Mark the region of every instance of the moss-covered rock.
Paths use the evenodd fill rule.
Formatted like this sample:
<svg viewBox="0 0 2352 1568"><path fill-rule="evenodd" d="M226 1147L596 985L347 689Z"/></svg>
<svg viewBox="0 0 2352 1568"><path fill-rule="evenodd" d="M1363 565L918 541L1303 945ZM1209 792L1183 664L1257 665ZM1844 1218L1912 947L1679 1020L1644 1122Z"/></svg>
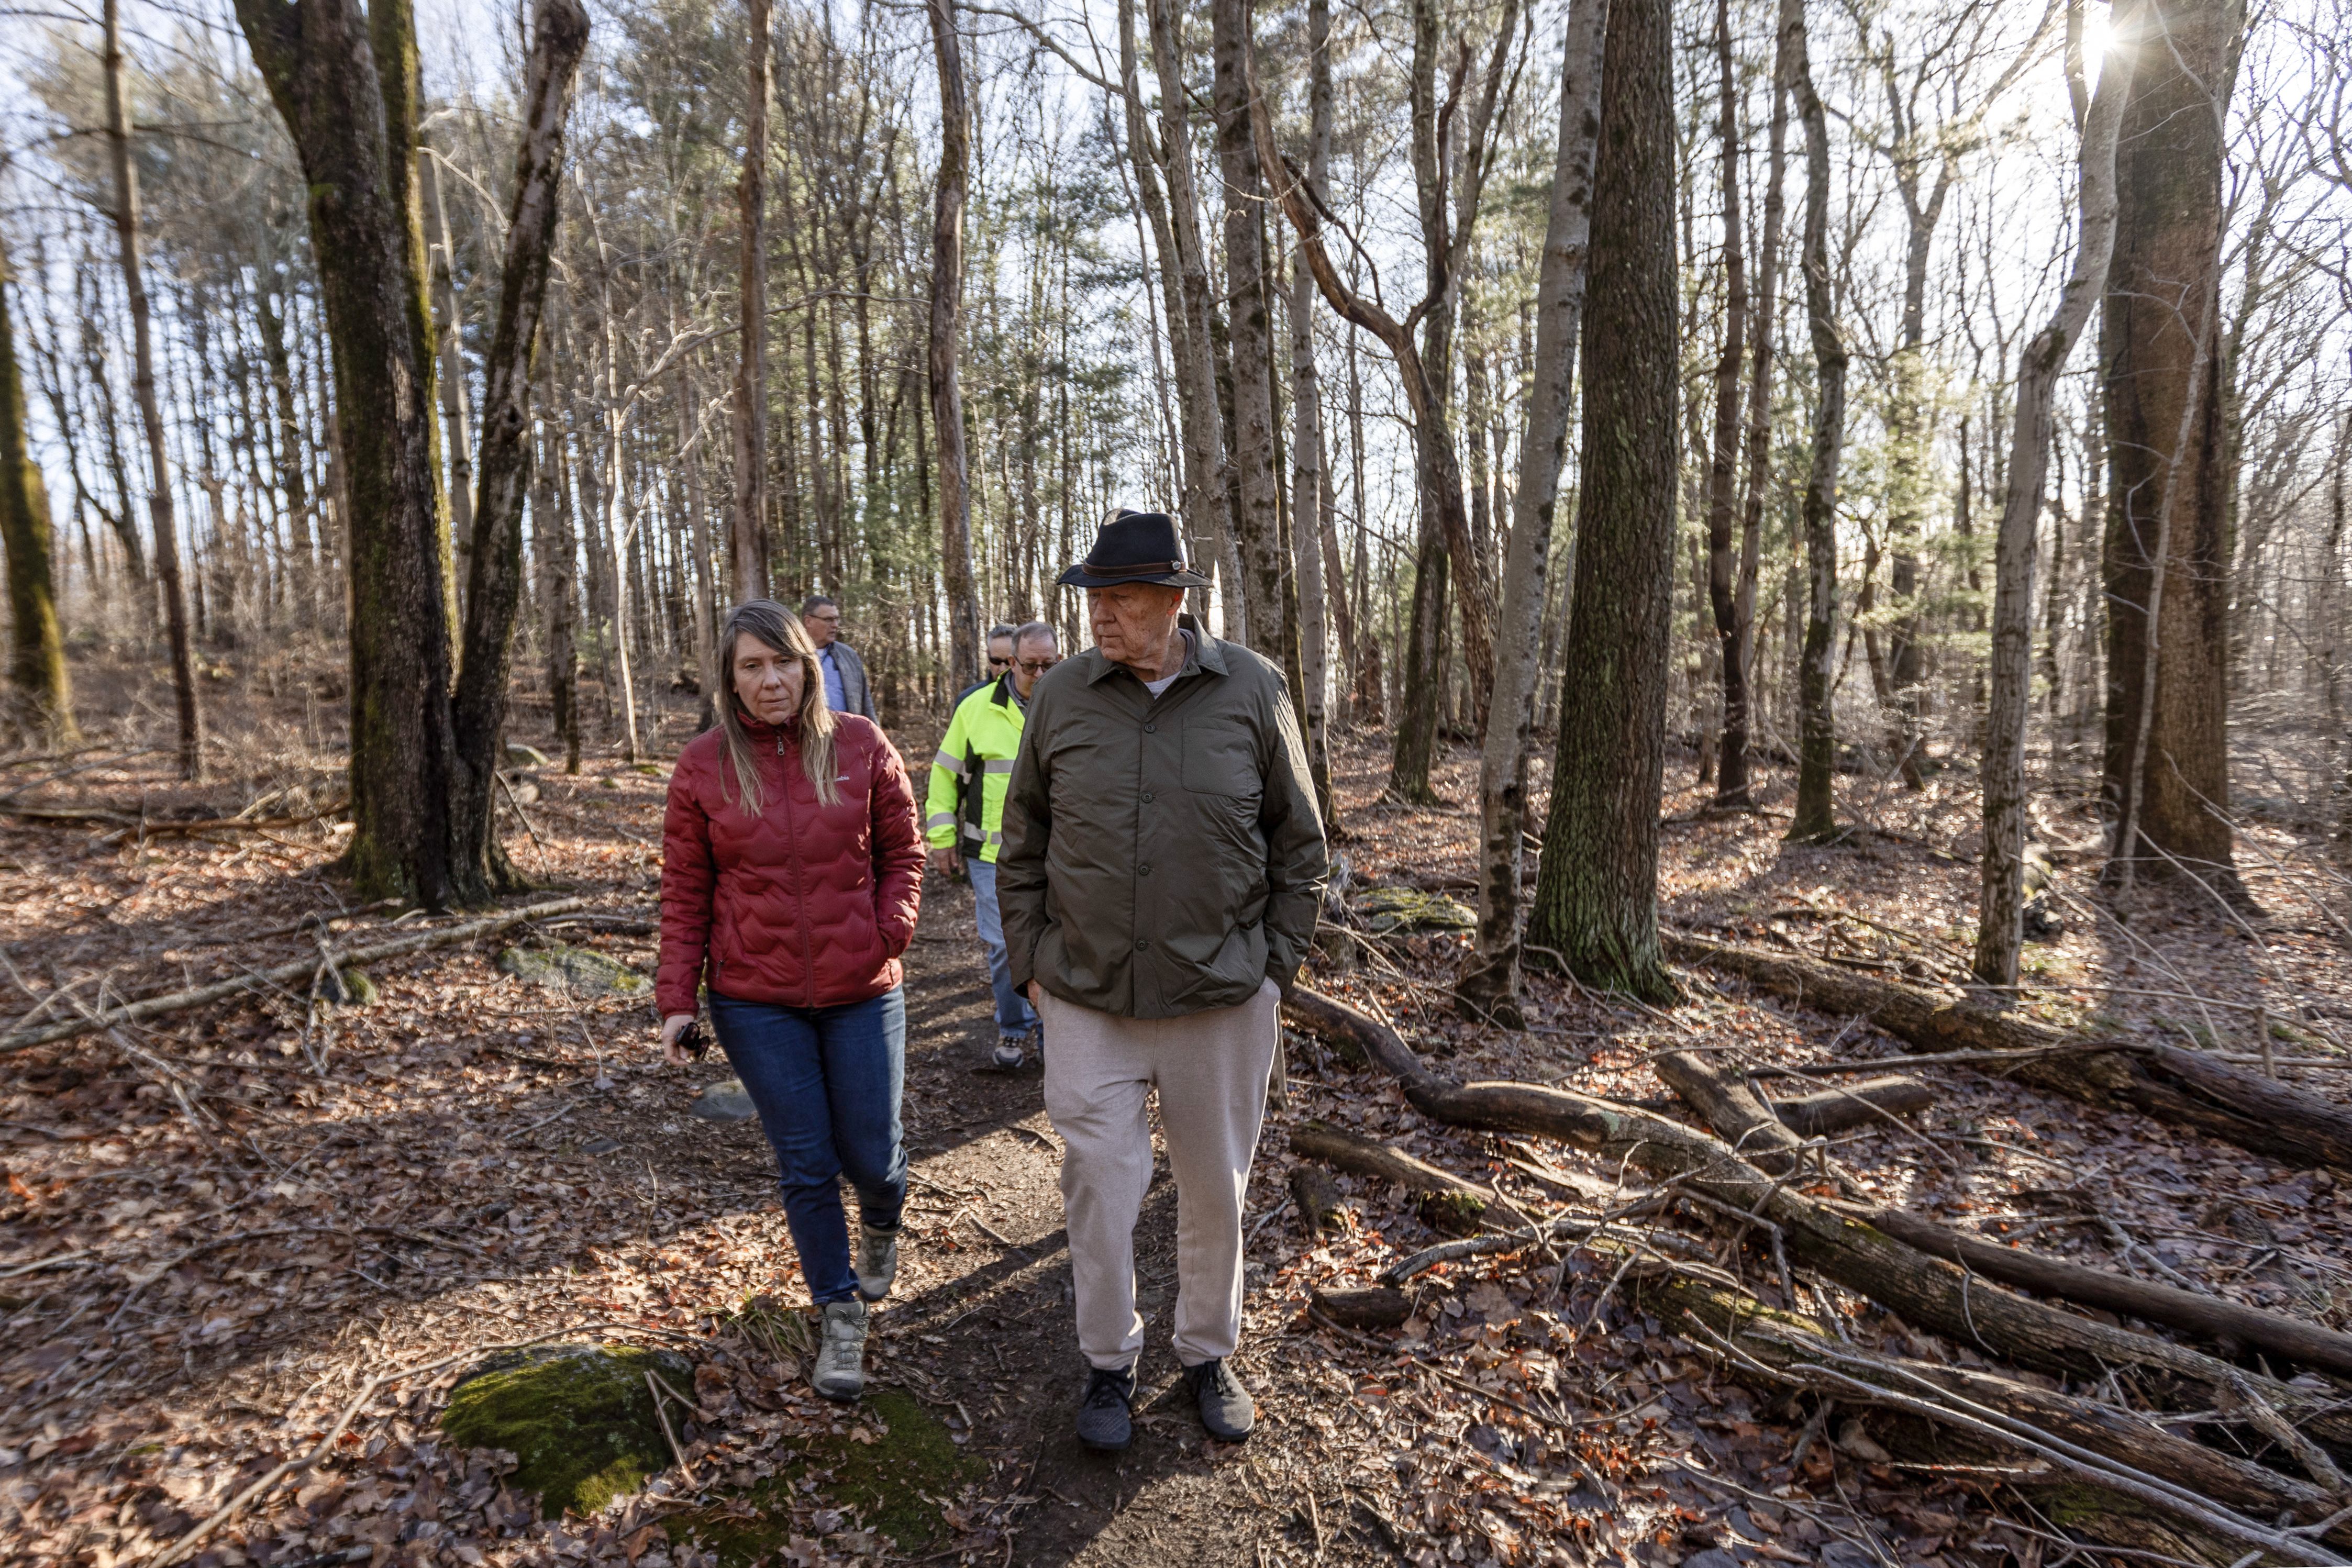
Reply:
<svg viewBox="0 0 2352 1568"><path fill-rule="evenodd" d="M685 1358L671 1353L616 1345L556 1344L496 1355L468 1372L452 1390L439 1425L453 1441L467 1447L508 1449L520 1462L509 1483L519 1493L538 1493L544 1513L593 1512L614 1499L640 1489L648 1478L674 1463L645 1375L653 1371L678 1387L688 1387L693 1370Z"/></svg>
<svg viewBox="0 0 2352 1568"><path fill-rule="evenodd" d="M1405 888L1389 887L1372 890L1355 900L1353 905L1370 935L1381 936L1420 930L1476 930L1477 917L1475 910L1450 896Z"/></svg>
<svg viewBox="0 0 2352 1568"><path fill-rule="evenodd" d="M985 1479L986 1464L957 1446L946 1426L903 1389L870 1386L845 1432L813 1441L775 1475L735 1494L759 1513L747 1518L725 1506L675 1517L665 1526L673 1541L694 1540L717 1554L720 1568L740 1568L763 1557L772 1561L791 1537L791 1502L802 1479L814 1477L825 1506L845 1513L844 1532L870 1532L895 1540L899 1554L918 1554L945 1530L939 1500L952 1500L966 1485Z"/></svg>
<svg viewBox="0 0 2352 1568"><path fill-rule="evenodd" d="M371 1006L379 998L380 991L375 982L362 970L353 967L346 967L340 969L328 969L320 977L319 995L325 1001L341 1008L365 1008Z"/></svg>
<svg viewBox="0 0 2352 1568"><path fill-rule="evenodd" d="M550 988L583 998L613 995L634 996L648 990L651 982L631 967L592 949L562 945L538 948L510 947L500 953L493 965L498 970Z"/></svg>

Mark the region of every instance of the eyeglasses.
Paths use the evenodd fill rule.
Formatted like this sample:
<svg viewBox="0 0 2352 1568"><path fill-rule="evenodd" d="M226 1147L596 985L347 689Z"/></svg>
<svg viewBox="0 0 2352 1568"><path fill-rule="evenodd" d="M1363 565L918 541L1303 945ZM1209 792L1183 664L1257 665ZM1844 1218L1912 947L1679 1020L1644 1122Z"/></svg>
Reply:
<svg viewBox="0 0 2352 1568"><path fill-rule="evenodd" d="M1042 660L1019 662L1018 667L1034 678L1042 674L1060 662L1060 657L1056 656Z"/></svg>
<svg viewBox="0 0 2352 1568"><path fill-rule="evenodd" d="M1003 669L1007 667L1013 662L1007 658L991 654L986 662L992 669Z"/></svg>

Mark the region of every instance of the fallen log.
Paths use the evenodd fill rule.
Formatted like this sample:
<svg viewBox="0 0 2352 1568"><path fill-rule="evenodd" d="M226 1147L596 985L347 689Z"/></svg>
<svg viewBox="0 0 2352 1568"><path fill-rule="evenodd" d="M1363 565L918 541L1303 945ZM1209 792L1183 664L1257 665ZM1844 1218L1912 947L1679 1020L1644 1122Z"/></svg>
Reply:
<svg viewBox="0 0 2352 1568"><path fill-rule="evenodd" d="M2352 1169L2352 1110L2201 1053L2158 1042L2105 1040L2075 1035L2018 1015L1906 983L1871 977L1820 961L1664 932L1661 940L1670 957L1738 976L1778 996L1828 1014L1865 1018L1917 1051L2015 1051L2015 1061L1987 1061L1981 1070L2103 1109L2137 1111L2294 1166Z"/></svg>
<svg viewBox="0 0 2352 1568"><path fill-rule="evenodd" d="M117 1026L173 1013L253 990L307 981L326 960L317 954L301 959L216 982L85 1014L82 1018L0 1039L2 1055ZM331 955L336 970L384 961L497 933L523 923L583 907L587 899L572 897L538 904L465 925L414 934L395 940Z"/></svg>
<svg viewBox="0 0 2352 1568"><path fill-rule="evenodd" d="M1391 1146L1313 1121L1293 1129L1289 1140L1293 1152L1349 1174L1393 1182L1414 1194L1423 1221L1449 1235L1470 1236L1490 1227L1506 1230L1525 1229L1537 1222L1492 1190L1454 1176Z"/></svg>
<svg viewBox="0 0 2352 1568"><path fill-rule="evenodd" d="M1959 1233L1907 1211L1880 1208L1868 1211L1871 1224L1931 1256L1948 1259L1991 1280L2197 1334L2320 1371L2352 1376L2352 1335L2219 1297L2094 1269Z"/></svg>
<svg viewBox="0 0 2352 1568"><path fill-rule="evenodd" d="M1721 1364L1818 1390L1845 1405L1892 1408L1936 1421L1920 1405L1940 1406L1977 1438L2075 1466L2069 1479L2106 1493L2100 1513L2142 1514L2152 1505L2200 1537L2227 1533L2228 1548L2199 1553L2212 1562L2231 1563L2249 1547L2287 1551L2294 1561L2319 1563L2341 1560L2306 1537L2286 1535L2280 1525L2309 1526L2333 1520L2320 1538L2339 1547L2352 1546L2352 1522L2338 1515L2339 1499L2321 1487L2180 1437L2120 1408L1991 1374L1874 1353L1831 1341L1806 1322L1708 1280L1637 1275L1631 1282L1633 1300ZM2120 1492L2114 1487L2128 1471L2162 1484ZM1948 1443L1917 1455L1924 1459L1949 1461Z"/></svg>
<svg viewBox="0 0 2352 1568"><path fill-rule="evenodd" d="M1889 1117L1918 1113L1932 1108L1935 1097L1928 1086L1917 1080L1898 1076L1888 1076L1791 1097L1767 1096L1767 1103L1778 1121L1802 1137L1824 1136L1857 1126L1884 1125Z"/></svg>
<svg viewBox="0 0 2352 1568"><path fill-rule="evenodd" d="M2279 1356L2315 1369L2352 1375L2352 1337L2313 1323L2168 1285L2148 1282L1963 1235L1922 1216L1885 1207L1853 1205L1840 1207L1903 1243L1999 1281ZM1738 1080L1695 1053L1676 1052L1658 1060L1658 1071L1721 1137L1737 1147L1771 1146L1769 1138L1789 1136Z"/></svg>
<svg viewBox="0 0 2352 1568"><path fill-rule="evenodd" d="M2211 1406L2239 1379L2271 1408L2336 1451L2352 1453L2352 1410L2327 1394L2248 1374L2191 1347L2083 1317L2014 1293L1907 1244L1783 1179L1767 1175L1706 1132L1570 1091L1514 1082L1459 1083L1428 1071L1391 1028L1347 1005L1295 987L1285 1006L1301 1028L1345 1027L1358 1033L1368 1056L1397 1074L1409 1103L1433 1119L1466 1128L1551 1137L1681 1182L1683 1189L1775 1228L1790 1257L1922 1328L2030 1367L2069 1374L2093 1364L2145 1367L2156 1382L2189 1384Z"/></svg>
<svg viewBox="0 0 2352 1568"><path fill-rule="evenodd" d="M1741 1078L1720 1072L1697 1053L1679 1051L1662 1053L1652 1061L1654 1071L1742 1156L1768 1173L1783 1174L1795 1168L1803 1140L1777 1118L1772 1110Z"/></svg>

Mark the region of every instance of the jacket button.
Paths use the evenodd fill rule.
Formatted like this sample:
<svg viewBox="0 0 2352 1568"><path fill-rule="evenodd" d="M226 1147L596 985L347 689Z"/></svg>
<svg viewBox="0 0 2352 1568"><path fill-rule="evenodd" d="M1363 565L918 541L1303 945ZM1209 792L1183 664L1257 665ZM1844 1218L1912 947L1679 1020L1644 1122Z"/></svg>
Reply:
<svg viewBox="0 0 2352 1568"><path fill-rule="evenodd" d="M1148 723L1143 728L1147 734L1156 733L1156 725Z"/></svg>
<svg viewBox="0 0 2352 1568"><path fill-rule="evenodd" d="M1136 946L1139 951L1146 950L1149 946L1148 939L1138 938L1136 942Z"/></svg>
<svg viewBox="0 0 2352 1568"><path fill-rule="evenodd" d="M1138 867L1139 875L1148 876L1151 874L1152 867L1148 864L1142 864Z"/></svg>
<svg viewBox="0 0 2352 1568"><path fill-rule="evenodd" d="M1153 799L1153 795L1149 792L1143 792L1139 798L1142 803L1148 804L1152 802Z"/></svg>

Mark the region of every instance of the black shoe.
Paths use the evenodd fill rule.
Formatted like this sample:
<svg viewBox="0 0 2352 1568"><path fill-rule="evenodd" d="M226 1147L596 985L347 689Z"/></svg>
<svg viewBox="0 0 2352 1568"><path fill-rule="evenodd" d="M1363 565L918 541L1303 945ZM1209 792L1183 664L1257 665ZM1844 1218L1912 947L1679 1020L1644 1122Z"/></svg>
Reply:
<svg viewBox="0 0 2352 1568"><path fill-rule="evenodd" d="M1240 1442L1255 1428L1255 1409L1252 1398L1223 1358L1185 1368L1182 1379L1196 1399L1203 1425L1213 1438L1228 1443Z"/></svg>
<svg viewBox="0 0 2352 1568"><path fill-rule="evenodd" d="M1077 1435L1087 1449L1103 1452L1118 1452L1128 1448L1132 1437L1131 1406L1138 1385L1133 1366L1118 1371L1093 1368L1076 1423Z"/></svg>

